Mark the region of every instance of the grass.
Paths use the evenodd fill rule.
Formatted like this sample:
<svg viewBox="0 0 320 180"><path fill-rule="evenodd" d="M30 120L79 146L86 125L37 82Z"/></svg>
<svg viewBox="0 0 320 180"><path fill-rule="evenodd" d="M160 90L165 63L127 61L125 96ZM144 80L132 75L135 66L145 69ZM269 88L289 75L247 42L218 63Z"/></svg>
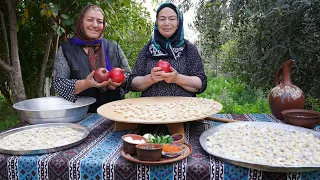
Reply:
<svg viewBox="0 0 320 180"><path fill-rule="evenodd" d="M219 113L241 114L264 113L271 113L267 97L269 92L265 92L260 89L250 89L249 86L234 78L216 77L212 78L208 78L207 87L206 91L196 97L201 97L205 98L212 99L219 102L223 105L223 110Z"/></svg>
<svg viewBox="0 0 320 180"><path fill-rule="evenodd" d="M0 96L0 115L1 113L0 120L0 131L6 130L7 129L13 126L18 124L20 121L17 115L13 109L9 106L3 97L1 93Z"/></svg>

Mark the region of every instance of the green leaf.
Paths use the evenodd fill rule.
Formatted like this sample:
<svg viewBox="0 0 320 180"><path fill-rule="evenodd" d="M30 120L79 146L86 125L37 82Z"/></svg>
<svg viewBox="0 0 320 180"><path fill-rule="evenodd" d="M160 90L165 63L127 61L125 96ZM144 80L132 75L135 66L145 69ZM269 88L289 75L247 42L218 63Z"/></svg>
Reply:
<svg viewBox="0 0 320 180"><path fill-rule="evenodd" d="M21 24L24 25L25 24L25 20L26 20L24 16L23 16L21 20Z"/></svg>
<svg viewBox="0 0 320 180"><path fill-rule="evenodd" d="M25 8L24 13L24 17L27 19L29 16L29 12L27 8Z"/></svg>
<svg viewBox="0 0 320 180"><path fill-rule="evenodd" d="M163 138L162 140L161 138L160 144L165 144L167 141L167 139Z"/></svg>
<svg viewBox="0 0 320 180"><path fill-rule="evenodd" d="M162 138L167 139L171 136L170 135L166 135Z"/></svg>
<svg viewBox="0 0 320 180"><path fill-rule="evenodd" d="M161 141L161 137L159 136L157 136L156 141L158 143L162 142Z"/></svg>
<svg viewBox="0 0 320 180"><path fill-rule="evenodd" d="M61 14L61 17L64 19L70 19L68 18L70 17L65 14Z"/></svg>
<svg viewBox="0 0 320 180"><path fill-rule="evenodd" d="M50 2L49 4L48 4L50 8L54 8L54 4Z"/></svg>
<svg viewBox="0 0 320 180"><path fill-rule="evenodd" d="M60 37L63 33L65 33L64 27L63 29L61 26L59 26L56 32Z"/></svg>
<svg viewBox="0 0 320 180"><path fill-rule="evenodd" d="M57 31L58 27L58 25L56 24L52 25L51 28L55 31Z"/></svg>
<svg viewBox="0 0 320 180"><path fill-rule="evenodd" d="M62 22L64 26L69 26L74 24L74 20L72 19L65 19L67 20L63 20Z"/></svg>
<svg viewBox="0 0 320 180"><path fill-rule="evenodd" d="M45 15L47 12L47 10L45 9L41 9L40 13L41 17Z"/></svg>

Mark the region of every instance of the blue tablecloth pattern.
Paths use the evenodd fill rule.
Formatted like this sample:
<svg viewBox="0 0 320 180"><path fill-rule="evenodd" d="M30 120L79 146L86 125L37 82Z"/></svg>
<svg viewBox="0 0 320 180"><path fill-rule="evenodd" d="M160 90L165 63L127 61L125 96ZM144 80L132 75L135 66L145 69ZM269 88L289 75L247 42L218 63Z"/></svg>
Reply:
<svg viewBox="0 0 320 180"><path fill-rule="evenodd" d="M16 156L4 154L0 154L0 179L38 179L42 180L51 179L107 179L128 179L151 180L173 179L182 180L205 180L209 179L218 180L270 180L274 179L279 180L316 180L320 179L320 171L306 172L276 173L250 169L230 164L219 160L205 152L198 141L200 136L205 130L223 123L219 122L203 120L199 121L186 122L185 127L186 143L191 145L193 152L189 157L181 161L171 164L165 165L151 166L136 164L127 161L119 154L122 147L122 135L130 133L139 134L143 134L149 132L159 135L169 134L166 125L139 125L139 128L134 130L114 132L114 123L96 114L90 114L78 123L89 128L90 133L85 141L77 146L66 150L48 154L27 156ZM265 114L244 114L240 115L232 114L215 114L216 117L246 121L274 122L283 123L271 115ZM318 125L315 130L320 131L320 127Z"/></svg>

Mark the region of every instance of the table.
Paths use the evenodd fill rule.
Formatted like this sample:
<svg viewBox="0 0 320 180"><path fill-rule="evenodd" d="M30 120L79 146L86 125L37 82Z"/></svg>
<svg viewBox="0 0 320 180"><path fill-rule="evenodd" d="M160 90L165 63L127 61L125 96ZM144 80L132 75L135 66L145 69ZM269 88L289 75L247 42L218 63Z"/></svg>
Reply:
<svg viewBox="0 0 320 180"><path fill-rule="evenodd" d="M58 152L48 154L31 156L13 156L4 154L0 154L0 179L77 179L149 179L153 180L168 179L190 179L203 180L207 179L226 180L242 180L246 179L253 180L263 180L280 179L315 180L320 178L320 171L306 172L278 173L261 171L242 167L226 163L216 159L204 151L200 145L199 138L202 133L209 128L221 124L221 122L217 122L204 120L200 121L194 121L185 123L186 142L192 146L193 152L188 158L173 164L158 166L147 166L134 164L125 160L120 154L122 146L121 136L128 133L143 134L147 132L151 132L158 135L167 134L167 129L165 125L139 125L138 129L134 130L114 132L114 123L96 114L88 114L86 118L77 123L88 127L91 132L86 140L81 144L70 149ZM282 123L273 116L266 114L244 114L240 115L222 114L216 114L217 117L247 121L270 121ZM315 130L320 131L320 126L316 126Z"/></svg>

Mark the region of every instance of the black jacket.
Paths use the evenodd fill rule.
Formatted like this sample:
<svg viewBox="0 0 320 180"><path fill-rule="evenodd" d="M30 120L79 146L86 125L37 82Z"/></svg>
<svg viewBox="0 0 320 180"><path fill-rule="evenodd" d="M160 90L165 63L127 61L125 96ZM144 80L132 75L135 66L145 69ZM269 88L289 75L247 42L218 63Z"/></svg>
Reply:
<svg viewBox="0 0 320 180"><path fill-rule="evenodd" d="M74 44L69 41L62 46L63 53L66 59L71 71L70 75L70 79L78 79L76 80L85 79L91 73L90 64L89 66L88 56L85 52L82 47ZM85 90L78 94L80 96L87 96L94 97L97 101L89 107L89 112L95 112L98 107L108 102L123 99L124 94L125 90L124 90L119 87L115 90L110 90L102 91L98 88L90 88ZM125 69L127 74L130 72L130 68L126 59L123 52L117 43L113 41L106 40L108 58L112 67L119 67Z"/></svg>

